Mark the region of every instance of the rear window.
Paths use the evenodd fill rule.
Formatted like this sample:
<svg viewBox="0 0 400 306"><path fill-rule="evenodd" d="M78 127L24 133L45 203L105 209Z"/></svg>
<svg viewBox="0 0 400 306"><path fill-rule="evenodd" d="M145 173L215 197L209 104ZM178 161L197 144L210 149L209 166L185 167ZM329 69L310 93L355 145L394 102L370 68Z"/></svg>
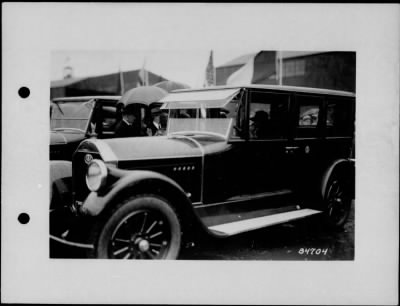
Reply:
<svg viewBox="0 0 400 306"><path fill-rule="evenodd" d="M354 127L353 118L353 102L349 99L345 99L329 98L327 101L326 126L327 136L351 136L353 132Z"/></svg>

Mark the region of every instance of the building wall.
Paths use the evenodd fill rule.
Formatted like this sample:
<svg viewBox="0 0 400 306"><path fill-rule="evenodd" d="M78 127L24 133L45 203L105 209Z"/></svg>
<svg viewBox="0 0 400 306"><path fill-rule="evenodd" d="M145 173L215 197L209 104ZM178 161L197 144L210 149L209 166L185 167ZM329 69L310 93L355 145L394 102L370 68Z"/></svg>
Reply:
<svg viewBox="0 0 400 306"><path fill-rule="evenodd" d="M236 65L232 66L216 67L216 85L225 85L227 80L230 75L242 67L244 65Z"/></svg>
<svg viewBox="0 0 400 306"><path fill-rule="evenodd" d="M63 97L67 96L65 94L65 87L55 87L50 89L50 99L56 98L59 97Z"/></svg>
<svg viewBox="0 0 400 306"><path fill-rule="evenodd" d="M264 51L257 54L254 60L254 72L252 80L252 83L257 84L277 84L276 71L277 66L276 59L276 51Z"/></svg>
<svg viewBox="0 0 400 306"><path fill-rule="evenodd" d="M287 57L282 60L282 85L301 86L340 90L355 92L356 76L356 52L326 52L324 53L316 53L308 55L295 57ZM252 84L279 84L278 75L275 51L262 51L256 56L254 66L254 74L252 80ZM217 85L225 85L227 80L231 74L244 65L236 65L238 66L218 67L216 70Z"/></svg>
<svg viewBox="0 0 400 306"><path fill-rule="evenodd" d="M119 72L112 74L86 78L65 86L63 87L59 87L51 88L50 93L50 98L79 96L102 95L120 95L121 91L121 85ZM138 86L139 80L139 70L123 72L124 90L126 91ZM148 76L149 85L153 85L166 79L149 71Z"/></svg>
<svg viewBox="0 0 400 306"><path fill-rule="evenodd" d="M329 52L298 58L287 59L283 61L283 85L303 86L321 88L340 90L355 92L356 88L356 56L355 52Z"/></svg>

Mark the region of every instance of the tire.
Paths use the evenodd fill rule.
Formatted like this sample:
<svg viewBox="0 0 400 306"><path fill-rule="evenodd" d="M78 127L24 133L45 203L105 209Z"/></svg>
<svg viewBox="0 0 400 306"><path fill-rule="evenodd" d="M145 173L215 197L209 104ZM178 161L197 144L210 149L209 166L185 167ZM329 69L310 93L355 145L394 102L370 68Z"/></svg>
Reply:
<svg viewBox="0 0 400 306"><path fill-rule="evenodd" d="M349 185L342 176L337 175L333 174L330 178L328 182L325 194L325 216L327 221L327 225L331 228L340 229L344 226L349 216L351 207L352 197L351 197Z"/></svg>
<svg viewBox="0 0 400 306"><path fill-rule="evenodd" d="M107 214L100 226L94 226L98 228L95 234L95 242L94 257L98 258L119 259L176 259L179 253L181 244L181 224L177 215L172 207L165 199L152 195L141 195L129 198L125 201L115 207L111 213Z"/></svg>

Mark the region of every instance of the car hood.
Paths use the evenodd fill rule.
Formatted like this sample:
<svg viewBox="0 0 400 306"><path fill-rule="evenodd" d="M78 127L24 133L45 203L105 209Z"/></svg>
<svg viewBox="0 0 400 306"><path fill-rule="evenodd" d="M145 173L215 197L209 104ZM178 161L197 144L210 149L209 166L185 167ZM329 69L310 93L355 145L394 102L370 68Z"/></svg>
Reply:
<svg viewBox="0 0 400 306"><path fill-rule="evenodd" d="M85 137L84 133L64 133L60 131L50 131L50 145L62 145L74 142L79 142L85 138Z"/></svg>
<svg viewBox="0 0 400 306"><path fill-rule="evenodd" d="M143 137L119 138L103 140L93 139L87 140L81 144L79 149L85 149L98 151L102 157L104 161L124 161L135 160L158 159L180 158L193 157L199 157L226 149L227 145L226 141L217 140L213 138L205 137L201 139L186 137L151 136L153 137Z"/></svg>

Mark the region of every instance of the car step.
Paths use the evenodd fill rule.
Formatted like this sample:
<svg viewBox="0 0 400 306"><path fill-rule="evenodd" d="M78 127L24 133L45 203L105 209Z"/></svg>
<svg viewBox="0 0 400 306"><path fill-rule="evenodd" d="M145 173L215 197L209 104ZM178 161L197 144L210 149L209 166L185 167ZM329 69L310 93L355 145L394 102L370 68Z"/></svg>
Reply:
<svg viewBox="0 0 400 306"><path fill-rule="evenodd" d="M299 210L291 211L282 213L249 219L227 223L208 227L208 229L218 235L229 236L235 235L240 233L249 231L286 222L310 216L315 214L322 213L322 211L315 210L311 209L301 209Z"/></svg>

